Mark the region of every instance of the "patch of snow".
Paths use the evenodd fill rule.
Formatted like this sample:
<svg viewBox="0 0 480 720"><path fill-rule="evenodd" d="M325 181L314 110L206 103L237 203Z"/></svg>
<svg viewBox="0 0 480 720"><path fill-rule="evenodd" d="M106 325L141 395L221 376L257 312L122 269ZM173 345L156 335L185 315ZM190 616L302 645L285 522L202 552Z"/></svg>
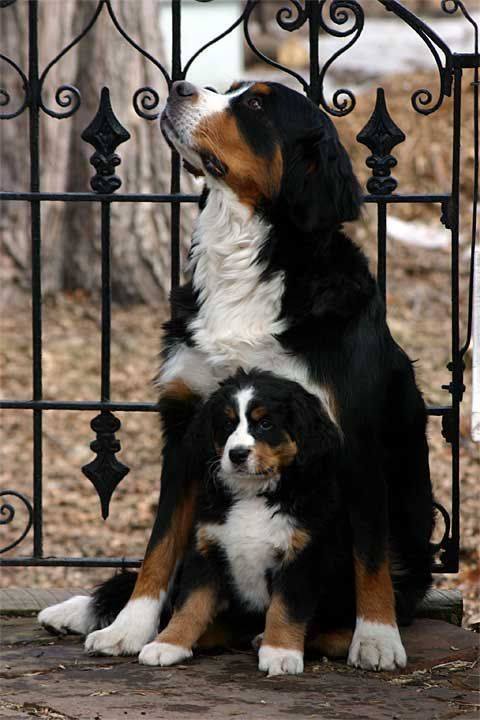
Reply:
<svg viewBox="0 0 480 720"><path fill-rule="evenodd" d="M426 249L449 249L451 233L445 228L427 224L417 221L405 221L399 218L392 216L388 216L387 221L387 234L390 239L395 240L409 246L422 247Z"/></svg>

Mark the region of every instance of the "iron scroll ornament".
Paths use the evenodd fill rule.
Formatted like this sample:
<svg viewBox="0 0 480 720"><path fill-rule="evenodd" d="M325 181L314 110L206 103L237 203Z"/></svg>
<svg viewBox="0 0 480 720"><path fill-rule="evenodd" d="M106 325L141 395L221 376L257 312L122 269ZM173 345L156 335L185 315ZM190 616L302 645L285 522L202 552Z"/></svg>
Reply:
<svg viewBox="0 0 480 720"><path fill-rule="evenodd" d="M59 119L71 117L78 109L81 103L81 93L73 84L62 84L55 92L55 101L61 108L68 108L63 112L58 112L48 107L43 100L42 94L45 81L52 67L58 63L72 48L78 44L93 27L105 6L115 28L130 45L153 64L161 72L169 88L172 81L165 67L152 55L138 44L125 30L120 23L114 11L110 0L99 0L93 13L85 26L77 36L50 61L41 74L39 80L39 106L49 116ZM141 101L142 108L150 110L159 104L160 97L155 89L148 87L143 87L136 91L133 97L133 104L136 111L141 117L148 117L141 111L138 103L140 94L147 92L147 98Z"/></svg>
<svg viewBox="0 0 480 720"><path fill-rule="evenodd" d="M428 47L435 61L439 75L439 92L437 98L434 102L432 91L426 88L420 88L413 93L411 100L413 108L419 113L425 115L431 114L440 108L445 96L450 96L452 87L453 59L451 50L441 38L422 20L396 0L378 0L386 9L400 18L415 31ZM444 63L441 59L440 52L444 55ZM446 10L443 2L442 4L442 10Z"/></svg>
<svg viewBox="0 0 480 720"><path fill-rule="evenodd" d="M0 490L0 498L7 496L15 497L21 501L27 510L28 518L26 526L18 538L10 543L6 546L0 549L0 554L12 549L21 543L30 530L33 524L33 510L31 502L22 494L14 490ZM16 508L9 502L3 502L0 506L0 525L9 525L14 519L16 515Z"/></svg>
<svg viewBox="0 0 480 720"><path fill-rule="evenodd" d="M249 22L253 11L260 0L248 0L244 20L244 32L247 45L262 61L288 74L297 80L311 99L328 113L335 116L344 116L354 109L356 102L353 92L346 88L340 88L335 91L330 104L326 99L323 88L326 75L334 62L350 48L360 38L364 25L364 10L357 0L306 0L303 5L297 0L290 0L291 5L280 8L276 15L276 21L281 29L291 32L300 28L308 21L310 33L310 57L316 60L310 68L310 84L300 74L264 55L255 45L250 35ZM329 58L320 70L318 66L318 30L322 30L327 34L340 38L350 37L349 41ZM318 80L313 80L318 73Z"/></svg>

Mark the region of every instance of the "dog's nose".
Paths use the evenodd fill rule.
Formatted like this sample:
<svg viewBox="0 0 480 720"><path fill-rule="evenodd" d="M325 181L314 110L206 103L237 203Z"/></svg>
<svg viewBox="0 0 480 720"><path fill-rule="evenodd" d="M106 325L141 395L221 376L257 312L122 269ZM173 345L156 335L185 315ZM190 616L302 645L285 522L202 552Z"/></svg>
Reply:
<svg viewBox="0 0 480 720"><path fill-rule="evenodd" d="M198 93L196 86L189 82L185 81L177 81L172 84L171 91L171 95L175 97L177 96L181 98L191 97L195 97Z"/></svg>
<svg viewBox="0 0 480 720"><path fill-rule="evenodd" d="M239 465L245 462L248 457L250 453L250 449L248 447L241 446L233 448L229 451L229 457L231 461L234 465Z"/></svg>

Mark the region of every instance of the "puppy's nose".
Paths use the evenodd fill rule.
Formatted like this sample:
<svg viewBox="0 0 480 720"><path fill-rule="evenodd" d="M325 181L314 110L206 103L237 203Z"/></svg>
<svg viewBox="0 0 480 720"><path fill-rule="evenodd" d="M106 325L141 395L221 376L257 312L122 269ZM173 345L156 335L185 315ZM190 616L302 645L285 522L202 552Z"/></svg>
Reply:
<svg viewBox="0 0 480 720"><path fill-rule="evenodd" d="M231 461L234 465L239 465L245 462L248 457L250 453L250 449L248 447L241 446L233 448L229 451L229 457Z"/></svg>
<svg viewBox="0 0 480 720"><path fill-rule="evenodd" d="M194 97L199 94L196 86L189 82L185 81L176 81L172 84L171 91L171 95L175 97L184 98L190 97Z"/></svg>

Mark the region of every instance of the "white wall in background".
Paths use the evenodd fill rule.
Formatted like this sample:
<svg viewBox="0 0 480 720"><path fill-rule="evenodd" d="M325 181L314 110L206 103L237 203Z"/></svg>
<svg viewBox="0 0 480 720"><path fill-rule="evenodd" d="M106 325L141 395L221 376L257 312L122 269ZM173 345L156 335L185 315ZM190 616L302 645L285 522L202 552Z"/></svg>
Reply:
<svg viewBox="0 0 480 720"><path fill-rule="evenodd" d="M241 15L242 9L239 0L217 0L211 3L206 3L182 0L182 68L198 48L227 29ZM212 86L221 90L226 90L233 80L241 79L243 70L243 30L237 28L223 40L210 47L195 60L187 75L187 79L196 84ZM171 4L164 1L160 6L160 23L163 33L167 58L171 59ZM169 61L167 67L171 66Z"/></svg>

